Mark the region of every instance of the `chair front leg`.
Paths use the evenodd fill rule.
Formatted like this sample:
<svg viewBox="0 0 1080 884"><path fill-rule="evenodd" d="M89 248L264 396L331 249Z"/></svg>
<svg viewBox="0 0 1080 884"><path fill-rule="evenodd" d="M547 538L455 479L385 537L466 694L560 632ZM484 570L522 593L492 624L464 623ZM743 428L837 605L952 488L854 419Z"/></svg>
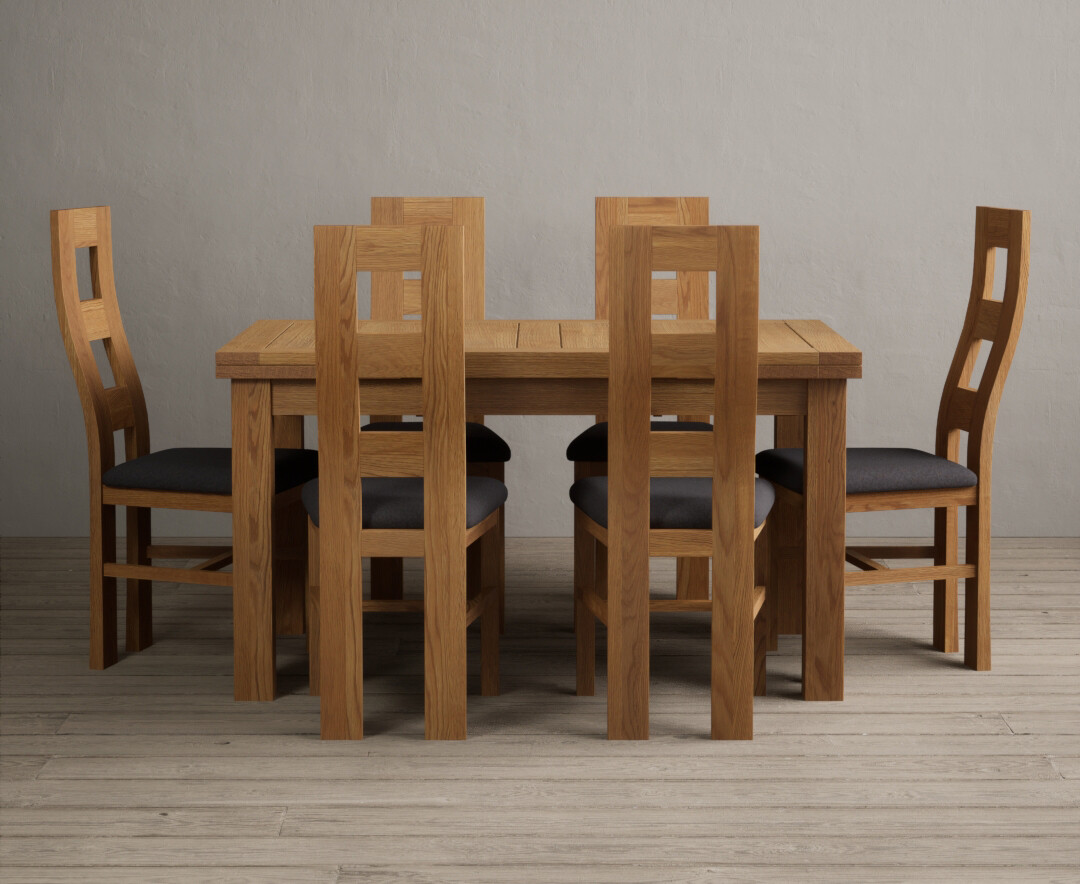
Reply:
<svg viewBox="0 0 1080 884"><path fill-rule="evenodd" d="M958 618L958 579L954 577L934 581L933 624L933 646L940 651L949 653L959 651ZM958 507L936 507L934 539L935 565L956 565L958 561Z"/></svg>
<svg viewBox="0 0 1080 884"><path fill-rule="evenodd" d="M115 507L101 504L101 485L91 491L90 544L90 669L102 670L118 661L116 578L104 576L104 564L116 562L116 526Z"/></svg>
<svg viewBox="0 0 1080 884"><path fill-rule="evenodd" d="M137 652L147 648L153 643L152 622L152 580L126 579L126 635L125 644L127 652ZM151 510L147 508L126 507L127 547L126 561L131 564L148 565L152 562L147 554L151 542Z"/></svg>

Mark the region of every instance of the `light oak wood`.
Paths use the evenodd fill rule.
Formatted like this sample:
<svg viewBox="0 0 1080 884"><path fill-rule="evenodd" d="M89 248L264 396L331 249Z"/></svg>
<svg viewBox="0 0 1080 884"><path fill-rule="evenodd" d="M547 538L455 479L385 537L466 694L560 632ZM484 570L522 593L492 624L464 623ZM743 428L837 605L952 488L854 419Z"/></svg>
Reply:
<svg viewBox="0 0 1080 884"><path fill-rule="evenodd" d="M615 225L703 225L708 223L708 197L597 197L595 203L595 314L597 319L608 319L609 268L612 264L609 248L611 231ZM679 320L707 320L709 316L709 272L695 271L679 266L674 279L652 279L650 283L650 309L653 314L675 315ZM679 598L709 598L708 562L681 557L677 567L676 585ZM654 369L673 363L679 372L685 372L694 349L692 342L682 339L670 342L667 352L662 351L666 342L654 340L653 359ZM712 372L712 351L706 342L701 361L708 377ZM709 421L709 413L703 413L678 413L680 420Z"/></svg>
<svg viewBox="0 0 1080 884"><path fill-rule="evenodd" d="M497 540L500 515L496 512L471 529L466 529L464 290L465 241L463 228L454 226L382 227L315 227L316 356L320 454L320 527L310 535L320 546L318 584L307 589L321 620L315 644L309 634L309 656L319 656L312 687L321 697L321 734L324 739L360 739L363 735L363 611L424 611L424 659L425 735L430 739L463 739L466 734L466 627L482 617L484 694L498 693L499 557L481 549L488 562L471 600L467 592L466 548L486 537ZM357 326L357 271L373 266L388 273L421 272L420 364L410 369L421 384L422 431L366 435L360 431L363 353L372 337ZM362 529L362 475L423 475L425 480L423 530ZM376 596L364 601L362 558L397 558L420 555L425 563L423 601ZM412 245L418 232L418 252Z"/></svg>
<svg viewBox="0 0 1080 884"><path fill-rule="evenodd" d="M401 225L417 228L424 225L446 225L462 227L464 233L464 316L473 321L485 319L485 202L483 197L373 197L371 201L371 222L373 226ZM375 320L398 320L422 314L422 288L420 279L405 279L402 272L384 270L371 273L371 317ZM404 355L419 366L421 357L420 342L417 335L413 340L387 340L383 333L369 339L366 343L375 347L362 350L360 374L366 377L380 377L388 367L399 363ZM403 564L400 559L391 558L372 562L372 591L377 598L399 599L403 597ZM488 567L498 573L503 554L498 543L485 543L482 548L491 558ZM480 468L484 474L504 481L504 465L484 465ZM400 421L403 415L373 412L372 421ZM505 609L505 586L500 583L500 613ZM483 423L483 412L467 416L468 421ZM481 475L470 466L469 473ZM417 475L414 471L396 475ZM418 377L418 370L411 375Z"/></svg>
<svg viewBox="0 0 1080 884"><path fill-rule="evenodd" d="M190 581L197 584L231 585L231 575L218 572L226 560L183 568L153 566L152 558L175 556L176 550L156 549L151 542L151 508L233 513L233 498L229 495L181 493L110 487L103 484L103 476L115 463L113 432L123 430L125 458L130 460L150 453L149 429L144 393L121 319L113 269L110 208L105 206L52 211L50 217L54 292L59 324L82 404L87 434L91 509L90 668L101 669L118 661L116 619L116 578L127 578L125 645L129 652L144 650L153 643L152 612L152 581ZM76 271L76 250L84 248L89 250L91 297L81 300ZM126 564L116 563L116 506L126 507ZM302 631L303 573L283 576L278 595L290 593L299 598ZM101 340L114 382L106 388L90 345ZM261 330L239 338L246 343L265 344L273 340ZM298 418L285 418L302 426ZM297 446L302 448L302 430ZM283 531L283 543L290 532Z"/></svg>
<svg viewBox="0 0 1080 884"><path fill-rule="evenodd" d="M471 412L491 414L605 414L608 410L608 322L603 320L566 320L530 321L523 337L520 322L487 320L466 323L466 408ZM780 425L805 426L809 407L808 390L824 381L861 377L861 357L856 349L826 327L813 324L804 334L820 344L811 344L786 321L759 321L757 413L778 416ZM315 414L313 323L304 320L264 321L256 323L217 352L217 376L234 380L266 380L272 383L272 410L275 415ZM711 363L715 339L715 322L652 320L654 353L664 353L667 341L678 340L693 357L680 363L674 351L658 365L665 377L653 377L652 409L671 414L709 414L716 405ZM386 379L360 382L362 401L370 413L420 413L423 407L419 380ZM386 324L376 321L360 324L361 333L372 336L401 333L402 322ZM787 631L802 632L802 577L778 584L799 591L798 624ZM815 551L797 547L797 568L816 567ZM559 349L537 349L531 342L544 338L553 343L558 329ZM820 416L824 421L845 419L834 411ZM780 606L779 616L792 613L790 606ZM680 364L685 365L689 379L680 378ZM242 563L237 581L244 582ZM839 350L835 360L829 348Z"/></svg>
<svg viewBox="0 0 1080 884"><path fill-rule="evenodd" d="M992 449L997 410L1022 324L1029 271L1030 212L982 207L976 208L974 270L965 321L940 401L936 442L936 455L960 462L961 434L967 434L967 466L979 477L975 487L918 491L847 494L845 504L846 512L871 512L904 509L934 508L934 547L890 548L874 558L933 558L934 566L894 570L880 564L866 572L845 574L847 586L930 580L934 581L933 644L941 652L959 651L958 578L966 579L967 609L975 615L965 619L965 665L980 670L990 669L989 562ZM1008 254L1003 300L993 300L995 253L999 247ZM807 342L817 346L827 342L831 332L808 322L790 324ZM958 509L965 506L967 519L966 564L959 564ZM982 342L990 342L989 355L976 387L970 386ZM834 363L857 356L833 340L828 360ZM795 594L784 592L782 583L780 591L788 627ZM781 508L798 509L797 495L782 494ZM848 549L846 558L859 566L864 553ZM778 437L777 447L801 447L801 440L793 439L782 445Z"/></svg>
<svg viewBox="0 0 1080 884"><path fill-rule="evenodd" d="M757 383L758 228L659 228L640 226L615 226L608 251L611 381L608 475L608 525L605 529L578 510L575 519L575 606L579 656L577 686L583 696L593 693L594 617L608 627L608 734L611 739L644 739L648 737L649 612L708 611L712 616L712 737L745 740L753 736L753 696L762 679L761 673L770 630L768 623L755 641L755 620L763 609L765 594L755 588L754 447ZM653 269L707 268L717 273L717 317L713 347L716 379L713 412L723 418L713 434L650 432L651 349L650 294ZM714 480L712 530L685 531L649 529L649 475L654 470L666 475L712 475ZM649 600L649 555L686 555L714 559L712 598ZM704 247L712 248L710 264L701 256ZM579 477L597 465L580 464ZM605 551L606 566L600 566L598 551Z"/></svg>

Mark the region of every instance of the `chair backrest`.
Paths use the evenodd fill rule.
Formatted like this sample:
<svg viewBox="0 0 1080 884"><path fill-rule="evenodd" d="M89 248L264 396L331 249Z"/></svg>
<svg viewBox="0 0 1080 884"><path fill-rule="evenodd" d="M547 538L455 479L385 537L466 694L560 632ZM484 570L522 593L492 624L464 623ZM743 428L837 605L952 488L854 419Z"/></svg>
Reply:
<svg viewBox="0 0 1080 884"><path fill-rule="evenodd" d="M485 201L483 197L371 197L371 226L404 226L445 225L463 227L465 240L464 297L465 320L481 320L485 318ZM421 280L404 278L403 273L394 271L376 271L371 273L371 319L397 320L422 314ZM402 415L371 415L372 422L394 422L402 420ZM484 423L484 415L467 415L468 422Z"/></svg>
<svg viewBox="0 0 1080 884"><path fill-rule="evenodd" d="M712 528L713 542L713 626L737 637L737 646L713 652L713 684L739 684L746 691L727 694L726 698L752 695L752 655L739 653L753 642L755 447L758 359L758 227L694 227L618 226L610 234L609 318L610 322L608 569L622 569L621 585L648 573L650 490L650 474L692 474L713 476ZM651 323L652 271L716 272L714 432L650 432L651 378L671 355L657 337L655 349ZM731 707L722 714L738 718L747 714L747 709ZM609 619L620 603L609 594Z"/></svg>
<svg viewBox="0 0 1080 884"><path fill-rule="evenodd" d="M485 318L485 201L483 197L373 197L371 201L371 226L413 226L436 225L459 226L465 230L465 319L476 320ZM398 272L378 271L371 274L371 319L399 319L422 312L420 280L406 279Z"/></svg>
<svg viewBox="0 0 1080 884"><path fill-rule="evenodd" d="M699 226L708 225L708 197L597 197L595 201L595 314L597 319L608 319L611 258L609 253L611 232L615 226L663 225L672 226ZM667 315L682 319L709 319L709 273L689 270L677 270L675 278L652 279L650 307L652 315ZM677 419L685 421L708 421L708 415L680 414ZM598 422L604 420L606 415L597 415Z"/></svg>
<svg viewBox="0 0 1080 884"><path fill-rule="evenodd" d="M1028 211L978 207L976 213L974 263L972 285L965 321L940 402L937 429L937 454L958 461L961 432L968 432L967 459L969 468L978 474L983 485L989 483L993 437L1000 398L1019 336L1025 307L1029 268L1030 215ZM1003 297L1000 301L993 298L995 263L995 251L998 247L1007 251L1007 261ZM974 389L970 384L983 340L991 344L980 379Z"/></svg>
<svg viewBox="0 0 1080 884"><path fill-rule="evenodd" d="M678 226L703 226L709 223L708 197L597 197L595 208L595 315L597 319L608 319L609 257L610 231L615 226L657 225ZM678 271L675 279L654 279L652 285L652 314L657 315L671 315L681 319L709 319L708 274L694 271Z"/></svg>
<svg viewBox="0 0 1080 884"><path fill-rule="evenodd" d="M99 482L102 473L115 464L113 433L124 430L127 459L149 453L149 432L144 394L122 323L115 289L111 236L111 217L109 206L53 210L50 216L54 293L59 324L82 404L86 428L92 484ZM88 249L92 296L81 300L78 286L76 252L83 248ZM92 343L101 340L113 377L113 385L106 387L92 349Z"/></svg>
<svg viewBox="0 0 1080 884"><path fill-rule="evenodd" d="M323 576L352 587L358 600L362 582L360 562L363 551L361 476L425 477L424 510L426 568L438 570L442 563L465 554L465 491L464 234L462 228L442 226L406 227L317 226L314 233L316 390L319 427L320 541L343 554L322 557ZM420 322L358 323L356 276L359 271L388 272L420 271L422 308ZM376 379L396 381L421 379L420 411L425 419L422 432L360 433L360 417L365 411L360 381Z"/></svg>

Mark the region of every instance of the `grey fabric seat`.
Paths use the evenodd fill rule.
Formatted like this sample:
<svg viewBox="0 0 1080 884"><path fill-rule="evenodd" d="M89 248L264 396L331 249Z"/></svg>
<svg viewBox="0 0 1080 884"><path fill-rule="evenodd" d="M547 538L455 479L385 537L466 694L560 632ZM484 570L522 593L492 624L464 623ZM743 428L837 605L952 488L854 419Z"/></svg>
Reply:
<svg viewBox="0 0 1080 884"><path fill-rule="evenodd" d="M232 448L170 448L145 455L114 466L102 474L103 485L118 488L171 492L228 495L232 493ZM275 491L280 492L308 481L318 474L318 451L306 449L275 449Z"/></svg>
<svg viewBox="0 0 1080 884"><path fill-rule="evenodd" d="M573 439L567 448L566 455L570 462L606 462L608 458L608 442L609 426L607 422L599 422L588 428ZM706 422L665 420L651 422L651 431L712 431L712 424Z"/></svg>
<svg viewBox="0 0 1080 884"><path fill-rule="evenodd" d="M471 463L505 463L511 459L511 450L506 441L493 430L483 424L472 422L466 422L466 460ZM421 431L423 426L422 421L387 422L373 422L361 427L362 431Z"/></svg>
<svg viewBox="0 0 1080 884"><path fill-rule="evenodd" d="M847 494L883 492L929 490L971 487L977 484L977 475L963 465L923 451L907 448L847 448ZM800 448L784 448L763 451L757 454L756 463L757 472L763 477L790 490L803 493L804 450Z"/></svg>
<svg viewBox="0 0 1080 884"><path fill-rule="evenodd" d="M362 480L362 528L367 529L423 529L424 523L423 478L367 478ZM489 477L466 477L466 527L470 528L481 522L503 505L507 498L507 489L503 482ZM319 479L306 483L302 491L302 501L314 525L319 526Z"/></svg>
<svg viewBox="0 0 1080 884"><path fill-rule="evenodd" d="M712 479L703 477L660 477L650 479L650 528L694 530L712 528ZM594 521L607 528L608 477L592 477L579 480L571 486L570 495L572 502ZM755 527L760 526L765 520L775 501L775 489L767 480L755 479Z"/></svg>

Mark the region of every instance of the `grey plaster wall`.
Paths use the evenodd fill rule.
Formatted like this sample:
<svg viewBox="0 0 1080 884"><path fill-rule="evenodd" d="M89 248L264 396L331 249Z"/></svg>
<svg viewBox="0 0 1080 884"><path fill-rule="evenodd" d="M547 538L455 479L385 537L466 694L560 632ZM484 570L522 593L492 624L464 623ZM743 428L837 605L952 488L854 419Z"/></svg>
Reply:
<svg viewBox="0 0 1080 884"><path fill-rule="evenodd" d="M970 279L974 206L1026 207L1034 213L1028 318L1000 415L995 461L994 530L1003 535L1079 535L1080 269L1080 4L1065 2L465 2L4 2L0 5L0 319L3 325L0 532L20 535L83 534L88 526L83 422L54 316L49 264L48 209L106 203L113 207L117 281L126 323L148 396L154 444L228 444L228 387L213 377L213 350L256 318L312 316L312 225L366 221L371 194L477 194L487 196L487 305L495 318L588 317L592 309L593 196L600 194L703 194L710 197L713 221L762 225L762 316L823 318L865 350L865 379L850 384L849 443L931 445L939 392L961 322ZM570 533L565 443L584 420L494 418L512 444L510 532L520 536ZM926 533L929 517L909 514L853 521L855 533ZM226 532L223 518L161 515L160 532Z"/></svg>

